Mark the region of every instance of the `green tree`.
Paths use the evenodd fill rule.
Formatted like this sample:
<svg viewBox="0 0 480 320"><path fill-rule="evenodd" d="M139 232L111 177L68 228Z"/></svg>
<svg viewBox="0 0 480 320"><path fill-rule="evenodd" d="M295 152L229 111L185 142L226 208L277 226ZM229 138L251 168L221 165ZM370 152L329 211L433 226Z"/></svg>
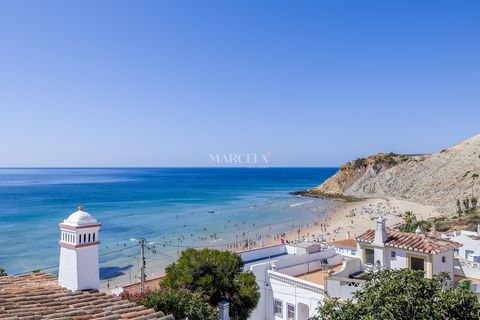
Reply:
<svg viewBox="0 0 480 320"><path fill-rule="evenodd" d="M436 275L431 279L425 278L423 272L406 269L395 270L388 269L377 272L367 273L367 283L358 291L353 294L356 301L350 300L343 306L339 304L337 299L330 299L322 306L318 308L316 316L311 319L315 320L425 320L429 319L442 320L469 320L480 319L480 303L477 297L465 286L455 288L450 281L447 274Z"/></svg>
<svg viewBox="0 0 480 320"><path fill-rule="evenodd" d="M207 249L198 250L190 248L182 252L177 262L171 264L166 267L166 275L161 281L161 286L174 289L185 288L195 292L199 292L206 297L212 306L217 306L219 302L225 299L230 302L230 315L233 320L246 320L256 306L260 297L259 289L253 274L249 272L243 272L243 267L244 263L239 255L233 252Z"/></svg>
<svg viewBox="0 0 480 320"><path fill-rule="evenodd" d="M198 293L194 293L186 289L176 289L162 288L162 289L144 293L145 294L137 293L131 294L127 292L122 293L122 298L145 306L149 308L153 308L157 311L161 311L166 314L171 314L177 319L183 319L187 318L191 320L217 320L218 312L216 308L210 305L205 297Z"/></svg>
<svg viewBox="0 0 480 320"><path fill-rule="evenodd" d="M6 269L0 268L0 277L5 276L7 276L7 274L5 270Z"/></svg>

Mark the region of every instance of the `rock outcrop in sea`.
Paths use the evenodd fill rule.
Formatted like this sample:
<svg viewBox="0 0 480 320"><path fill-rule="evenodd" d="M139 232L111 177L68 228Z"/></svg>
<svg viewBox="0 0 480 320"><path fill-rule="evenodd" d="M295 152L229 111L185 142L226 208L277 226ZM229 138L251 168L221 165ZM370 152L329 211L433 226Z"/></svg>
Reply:
<svg viewBox="0 0 480 320"><path fill-rule="evenodd" d="M346 163L340 168L336 174L317 187L302 192L303 195L320 197L352 199L373 198L392 198L411 201L427 205L432 205L445 213L455 212L457 199L461 201L466 198L474 196L478 198L480 194L480 134L449 148L433 154L416 155L401 155L390 153L381 153L364 158L357 159Z"/></svg>

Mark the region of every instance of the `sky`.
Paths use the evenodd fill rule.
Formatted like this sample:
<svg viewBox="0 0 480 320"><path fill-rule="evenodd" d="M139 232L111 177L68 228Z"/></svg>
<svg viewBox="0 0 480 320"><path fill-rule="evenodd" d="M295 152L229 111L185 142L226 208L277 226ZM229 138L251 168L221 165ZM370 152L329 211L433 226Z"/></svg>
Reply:
<svg viewBox="0 0 480 320"><path fill-rule="evenodd" d="M228 156L249 155L261 164L266 154L269 166L338 166L348 160L378 152L425 153L438 151L480 132L480 1L264 1L172 1L46 1L2 0L0 4L0 167L147 166L226 166L240 164L233 161L218 162Z"/></svg>

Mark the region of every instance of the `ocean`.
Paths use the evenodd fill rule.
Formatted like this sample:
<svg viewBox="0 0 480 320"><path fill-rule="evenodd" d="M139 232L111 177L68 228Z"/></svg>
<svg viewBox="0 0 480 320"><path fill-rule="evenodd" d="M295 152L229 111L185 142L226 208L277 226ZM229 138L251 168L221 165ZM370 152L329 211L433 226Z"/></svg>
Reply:
<svg viewBox="0 0 480 320"><path fill-rule="evenodd" d="M117 277L135 278L139 249L131 239L144 237L149 244L147 252L147 274L159 272L168 263L172 262L183 248L190 246L224 248L229 244L249 239L263 239L276 233L294 229L321 218L327 208L334 205L331 201L307 199L291 195L290 192L305 189L318 185L336 172L337 168L105 168L9 169L0 169L0 264L10 275L39 269L56 274L59 254L59 224L80 205L103 225L100 231L101 278L105 281Z"/></svg>

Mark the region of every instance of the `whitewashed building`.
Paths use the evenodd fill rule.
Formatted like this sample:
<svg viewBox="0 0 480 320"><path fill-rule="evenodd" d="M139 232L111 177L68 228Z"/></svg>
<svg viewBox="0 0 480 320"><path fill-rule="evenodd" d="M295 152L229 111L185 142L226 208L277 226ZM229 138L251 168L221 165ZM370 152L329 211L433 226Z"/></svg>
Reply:
<svg viewBox="0 0 480 320"><path fill-rule="evenodd" d="M470 280L472 292L480 292L480 226L477 226L477 231L469 231L465 230L459 231L455 231L452 233L443 235L443 237L461 244L462 246L456 249L455 252L454 269L455 279L458 281L465 279Z"/></svg>
<svg viewBox="0 0 480 320"><path fill-rule="evenodd" d="M250 318L257 320L292 319L306 320L315 314L317 308L324 298L324 280L327 275L341 268L343 261L343 257L336 253L334 249L317 243L302 242L298 244L289 244L251 250L241 253L241 256L245 263L245 269L253 272L260 288L261 298Z"/></svg>
<svg viewBox="0 0 480 320"><path fill-rule="evenodd" d="M352 298L355 291L359 290L365 282L363 278L366 271L387 268L398 269L405 268L424 271L427 278L446 271L454 280L454 253L461 245L459 243L423 234L419 231L415 233L406 233L386 229L384 218L380 217L376 221L376 228L369 230L355 239L346 239L323 244L305 242L297 244L287 244L252 250L240 254L245 263L245 269L253 272L260 288L261 298L250 319L255 320L305 320L316 314L316 309L327 299L336 297L341 301Z"/></svg>

